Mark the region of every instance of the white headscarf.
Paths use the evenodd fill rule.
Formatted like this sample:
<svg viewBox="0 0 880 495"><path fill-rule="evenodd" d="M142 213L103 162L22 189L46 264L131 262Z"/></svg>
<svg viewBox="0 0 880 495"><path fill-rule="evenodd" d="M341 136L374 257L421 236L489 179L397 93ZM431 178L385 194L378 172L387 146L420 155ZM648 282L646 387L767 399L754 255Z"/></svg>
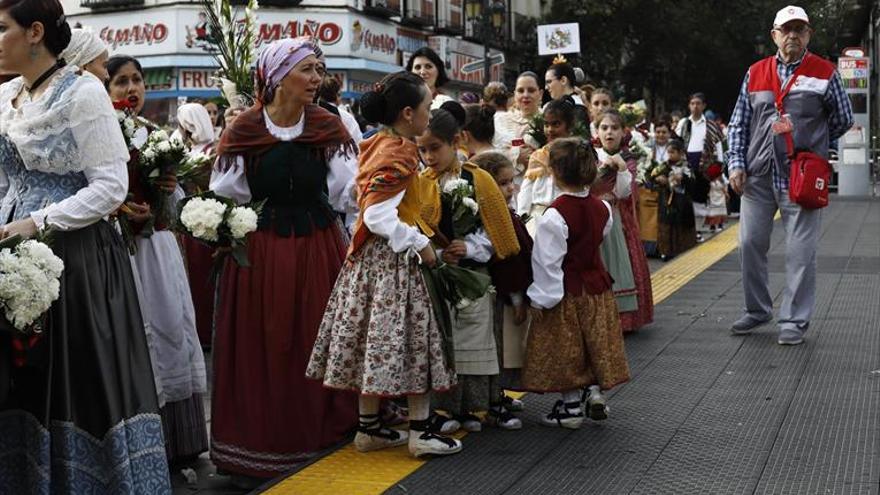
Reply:
<svg viewBox="0 0 880 495"><path fill-rule="evenodd" d="M95 33L87 28L76 28L71 30L71 40L67 47L60 56L66 61L68 65L74 65L80 68L94 60L104 52L107 51L107 47L103 40Z"/></svg>
<svg viewBox="0 0 880 495"><path fill-rule="evenodd" d="M203 105L196 103L187 103L179 107L177 111L177 117L179 125L188 131L191 135L192 141L197 144L201 144L214 141L215 137L214 128L209 115Z"/></svg>

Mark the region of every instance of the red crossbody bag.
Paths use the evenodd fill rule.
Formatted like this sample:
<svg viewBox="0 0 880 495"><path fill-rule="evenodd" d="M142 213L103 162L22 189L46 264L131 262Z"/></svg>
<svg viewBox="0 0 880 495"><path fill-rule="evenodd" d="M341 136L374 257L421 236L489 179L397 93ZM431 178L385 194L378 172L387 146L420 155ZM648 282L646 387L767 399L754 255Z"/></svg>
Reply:
<svg viewBox="0 0 880 495"><path fill-rule="evenodd" d="M804 208L811 209L825 208L829 203L829 187L832 171L829 161L817 154L809 151L801 151L795 152L793 140L793 128L787 132L783 133L787 148L787 153L791 162L789 181L789 199ZM789 79L788 83L781 91L775 89L777 111L780 119L784 116L783 100L790 90L796 80L803 65L801 65ZM774 77L778 74L776 70L776 62L774 58L773 69ZM775 84L773 88L778 88L780 84Z"/></svg>

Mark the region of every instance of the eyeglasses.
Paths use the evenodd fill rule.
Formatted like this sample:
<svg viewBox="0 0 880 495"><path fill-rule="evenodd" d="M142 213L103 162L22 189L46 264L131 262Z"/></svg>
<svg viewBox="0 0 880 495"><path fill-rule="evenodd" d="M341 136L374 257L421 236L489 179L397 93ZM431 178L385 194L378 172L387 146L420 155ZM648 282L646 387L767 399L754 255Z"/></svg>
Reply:
<svg viewBox="0 0 880 495"><path fill-rule="evenodd" d="M802 35L810 31L809 25L803 24L798 24L792 26L784 25L775 27L774 30L784 35L789 35L787 34L793 33L797 35Z"/></svg>

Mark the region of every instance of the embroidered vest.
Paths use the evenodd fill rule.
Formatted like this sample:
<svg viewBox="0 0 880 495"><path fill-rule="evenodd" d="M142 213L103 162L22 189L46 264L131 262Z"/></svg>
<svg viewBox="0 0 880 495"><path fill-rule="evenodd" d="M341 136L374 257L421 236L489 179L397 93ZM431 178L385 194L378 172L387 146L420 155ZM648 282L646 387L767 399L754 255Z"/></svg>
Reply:
<svg viewBox="0 0 880 495"><path fill-rule="evenodd" d="M600 294L612 288L612 279L602 261L599 248L603 239L603 232L610 213L602 201L592 195L585 197L577 197L569 195L562 195L551 204L550 208L555 208L562 216L568 227L567 252L562 264L565 293L569 295L578 296L585 292L594 295Z"/></svg>
<svg viewBox="0 0 880 495"><path fill-rule="evenodd" d="M789 174L789 162L784 137L773 134L771 127L777 116L775 101L775 92L781 91L783 82L778 79L776 54L752 65L749 70L748 93L753 112L750 124L749 147L747 153L747 171L749 175L763 176L771 172L771 167L776 166L780 176L787 178ZM827 159L829 147L828 109L824 106L824 97L835 71L833 64L807 51L798 69L791 90L783 101L785 113L789 113L793 127L794 150L809 150Z"/></svg>

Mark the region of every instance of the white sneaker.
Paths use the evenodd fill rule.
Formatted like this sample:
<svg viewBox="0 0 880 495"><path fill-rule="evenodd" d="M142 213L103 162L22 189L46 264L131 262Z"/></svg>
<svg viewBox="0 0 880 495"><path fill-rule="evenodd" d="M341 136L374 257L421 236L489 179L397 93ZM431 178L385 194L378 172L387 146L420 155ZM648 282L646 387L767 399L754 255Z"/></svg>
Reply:
<svg viewBox="0 0 880 495"><path fill-rule="evenodd" d="M506 430L518 430L522 428L522 421L501 405L500 409L494 408L490 408L486 417L487 424Z"/></svg>
<svg viewBox="0 0 880 495"><path fill-rule="evenodd" d="M435 414L432 418L432 431L438 431L442 434L447 435L455 432L462 428L461 424L458 420L439 414Z"/></svg>
<svg viewBox="0 0 880 495"><path fill-rule="evenodd" d="M426 455L448 455L460 452L462 448L462 444L459 440L439 435L431 432L411 430L408 443L410 454L417 458Z"/></svg>
<svg viewBox="0 0 880 495"><path fill-rule="evenodd" d="M580 407L580 403L575 406L567 406L562 400L558 400L550 413L541 417L541 423L547 426L560 427L570 429L579 429L584 421L584 415Z"/></svg>
<svg viewBox="0 0 880 495"><path fill-rule="evenodd" d="M471 414L466 414L468 415L458 416L454 419L460 423L462 429L469 432L478 432L482 430L482 424L479 418ZM441 433L444 433L441 429Z"/></svg>
<svg viewBox="0 0 880 495"><path fill-rule="evenodd" d="M372 430L365 430L359 429L355 437L354 442L356 449L360 452L366 452L399 446L407 443L409 438L409 432L394 430L383 427Z"/></svg>

